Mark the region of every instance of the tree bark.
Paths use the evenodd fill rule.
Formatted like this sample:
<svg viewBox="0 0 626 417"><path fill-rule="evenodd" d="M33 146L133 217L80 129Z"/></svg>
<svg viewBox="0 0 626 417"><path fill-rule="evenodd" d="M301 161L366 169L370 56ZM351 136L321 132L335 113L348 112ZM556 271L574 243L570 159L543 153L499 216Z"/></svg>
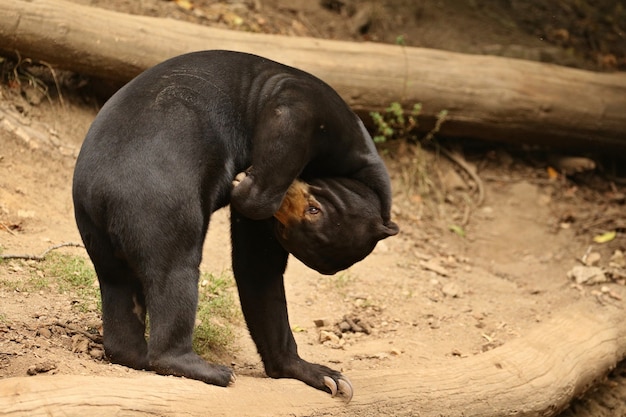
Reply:
<svg viewBox="0 0 626 417"><path fill-rule="evenodd" d="M19 51L23 57L46 61L56 66L104 78L126 81L147 68L167 58L190 51L208 49L229 49L259 54L313 73L333 86L358 113L379 110L396 101L408 108L422 102L424 127L431 126L438 112L445 109L449 113L440 131L442 135L549 145L568 148L581 147L596 151L626 151L626 73L598 73L520 60L372 43L358 43L246 33L216 29L168 19L129 15L56 0L0 0L0 48L8 52Z"/></svg>
<svg viewBox="0 0 626 417"><path fill-rule="evenodd" d="M354 371L348 373L356 391L352 402L347 405L297 381L240 377L234 385L226 389L180 378L149 375L133 378L94 376L47 376L6 378L0 380L0 409L6 417L59 415L68 416L181 416L227 415L248 416L308 416L312 415L363 416L381 415L434 417L451 416L503 417L510 416L554 416L614 367L626 354L626 324L621 307L593 305L593 300L576 303L530 331L525 336L485 353L465 358L452 358L405 369Z"/></svg>

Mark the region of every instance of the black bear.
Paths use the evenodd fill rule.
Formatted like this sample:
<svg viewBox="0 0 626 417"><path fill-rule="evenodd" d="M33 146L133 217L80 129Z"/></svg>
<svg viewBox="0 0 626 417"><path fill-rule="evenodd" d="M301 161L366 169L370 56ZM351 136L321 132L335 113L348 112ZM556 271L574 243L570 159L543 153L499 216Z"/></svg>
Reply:
<svg viewBox="0 0 626 417"><path fill-rule="evenodd" d="M77 160L73 180L73 196L77 225L100 282L105 352L110 361L134 368L187 377L226 387L233 379L232 369L203 361L191 348L198 294L199 263L212 212L231 203L232 266L246 323L269 376L295 378L314 387L351 398L353 386L337 371L301 360L289 325L283 281L289 251L320 273L332 274L366 257L380 239L397 234L398 226L390 220L391 193L388 173L361 121L328 85L308 73L253 55L228 51L203 51L172 58L140 74L108 100L90 127ZM144 337L146 312L151 320L148 340Z"/></svg>

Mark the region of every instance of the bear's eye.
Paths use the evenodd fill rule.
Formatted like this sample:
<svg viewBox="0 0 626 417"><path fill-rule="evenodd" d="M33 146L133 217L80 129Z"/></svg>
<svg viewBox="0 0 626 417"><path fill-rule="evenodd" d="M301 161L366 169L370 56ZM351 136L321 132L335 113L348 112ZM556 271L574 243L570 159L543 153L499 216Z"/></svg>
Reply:
<svg viewBox="0 0 626 417"><path fill-rule="evenodd" d="M317 207L312 205L306 209L306 213L309 214L315 215L319 213L320 211L321 210Z"/></svg>

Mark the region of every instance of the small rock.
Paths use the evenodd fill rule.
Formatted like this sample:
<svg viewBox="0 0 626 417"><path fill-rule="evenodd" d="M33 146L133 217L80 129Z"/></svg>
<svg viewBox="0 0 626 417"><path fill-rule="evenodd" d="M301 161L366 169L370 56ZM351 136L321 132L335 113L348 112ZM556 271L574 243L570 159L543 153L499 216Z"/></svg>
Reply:
<svg viewBox="0 0 626 417"><path fill-rule="evenodd" d="M461 288L455 283L447 283L442 287L442 291L446 296L454 298L458 298L461 296L462 292Z"/></svg>
<svg viewBox="0 0 626 417"><path fill-rule="evenodd" d="M318 319L314 320L315 327L326 327L331 325L331 324L328 320L324 319Z"/></svg>
<svg viewBox="0 0 626 417"><path fill-rule="evenodd" d="M42 327L37 330L37 334L47 339L49 339L52 335L51 330L46 327Z"/></svg>
<svg viewBox="0 0 626 417"><path fill-rule="evenodd" d="M598 266L601 259L601 257L600 253L596 252L591 252L585 257L584 261L587 266Z"/></svg>
<svg viewBox="0 0 626 417"><path fill-rule="evenodd" d="M339 330L343 333L347 332L351 330L351 324L344 320L339 323L338 324Z"/></svg>
<svg viewBox="0 0 626 417"><path fill-rule="evenodd" d="M27 371L27 374L32 376L41 373L45 373L50 371L56 369L56 364L50 361L46 361L41 363L30 366Z"/></svg>
<svg viewBox="0 0 626 417"><path fill-rule="evenodd" d="M613 254L610 259L610 266L624 268L626 267L626 258L621 250L617 249Z"/></svg>
<svg viewBox="0 0 626 417"><path fill-rule="evenodd" d="M570 270L567 274L568 278L572 279L578 284L584 284L591 285L599 283L608 282L604 272L601 268L593 266L587 266L577 265Z"/></svg>
<svg viewBox="0 0 626 417"><path fill-rule="evenodd" d="M396 356L398 356L402 354L402 351L399 349L395 348L390 351L391 355Z"/></svg>
<svg viewBox="0 0 626 417"><path fill-rule="evenodd" d="M361 326L363 333L367 334L367 335L371 334L371 328L370 324L363 321L360 321L359 324Z"/></svg>
<svg viewBox="0 0 626 417"><path fill-rule="evenodd" d="M77 353L86 353L88 352L89 344L89 340L83 336L81 335L76 335L72 336L72 352Z"/></svg>
<svg viewBox="0 0 626 417"><path fill-rule="evenodd" d="M102 360L104 357L104 352L102 349L96 348L94 348L89 351L89 355L94 359L98 360Z"/></svg>
<svg viewBox="0 0 626 417"><path fill-rule="evenodd" d="M340 338L331 331L321 330L320 333L320 343L329 342L335 343L339 343L340 339Z"/></svg>

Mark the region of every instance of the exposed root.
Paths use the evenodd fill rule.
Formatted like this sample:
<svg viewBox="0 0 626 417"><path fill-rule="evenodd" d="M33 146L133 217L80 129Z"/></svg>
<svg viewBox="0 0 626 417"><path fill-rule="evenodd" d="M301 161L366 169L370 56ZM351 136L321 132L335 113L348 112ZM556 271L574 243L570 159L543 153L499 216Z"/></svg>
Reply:
<svg viewBox="0 0 626 417"><path fill-rule="evenodd" d="M449 150L443 146L439 146L439 148L445 156L455 163L468 174L471 178L476 184L478 192L478 196L475 203L476 207L480 207L484 201L485 194L483 182L473 168L469 166L463 157L456 152Z"/></svg>

